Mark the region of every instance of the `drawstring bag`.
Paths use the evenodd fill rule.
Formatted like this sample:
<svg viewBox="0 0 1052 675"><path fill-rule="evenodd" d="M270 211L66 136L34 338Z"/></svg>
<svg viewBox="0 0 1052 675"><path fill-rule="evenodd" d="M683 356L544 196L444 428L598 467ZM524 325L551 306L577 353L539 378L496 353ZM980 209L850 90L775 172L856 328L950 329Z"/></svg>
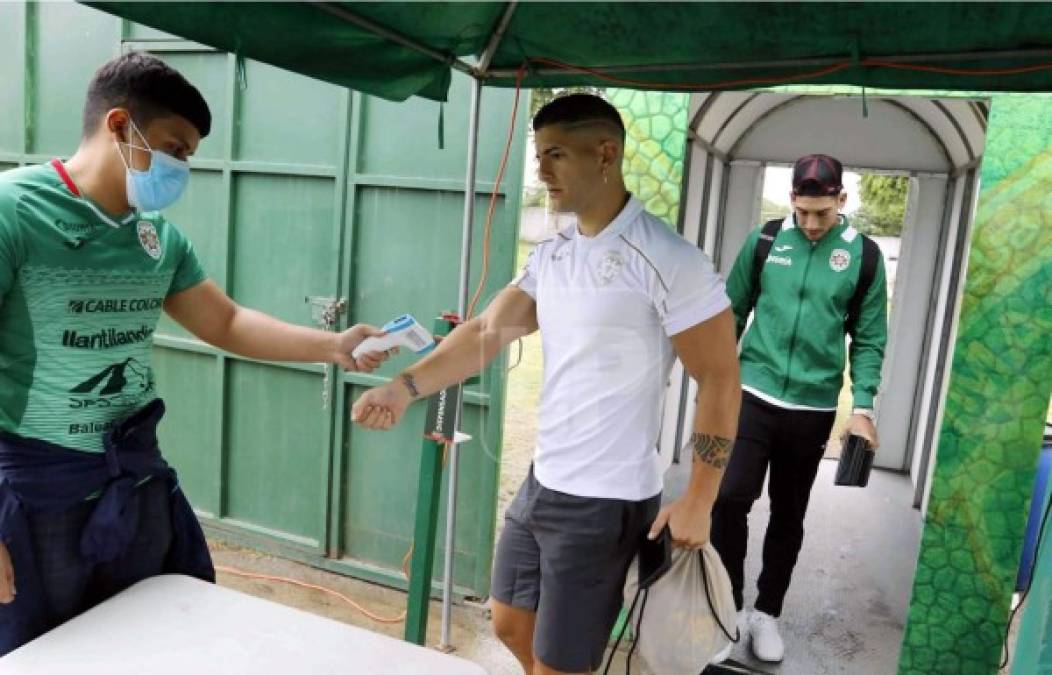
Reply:
<svg viewBox="0 0 1052 675"><path fill-rule="evenodd" d="M604 674L609 672L614 656L627 628L632 625L635 639L627 657L626 675L630 675L635 665L643 675L698 675L729 642L737 643L741 637L737 627L737 613L729 577L716 550L708 543L700 550L675 549L672 554L672 564L667 572L648 587L640 587L638 575L638 558L630 567L624 590L625 603L630 606L625 624L610 655ZM733 636L727 628L734 627Z"/></svg>

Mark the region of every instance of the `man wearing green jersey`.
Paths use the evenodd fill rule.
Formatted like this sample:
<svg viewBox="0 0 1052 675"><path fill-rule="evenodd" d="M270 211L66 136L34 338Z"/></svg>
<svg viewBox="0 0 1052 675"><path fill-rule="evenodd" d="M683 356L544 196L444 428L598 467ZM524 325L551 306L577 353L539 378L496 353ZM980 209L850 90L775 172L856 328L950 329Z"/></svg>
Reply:
<svg viewBox="0 0 1052 675"><path fill-rule="evenodd" d="M795 162L791 195L792 213L782 221L772 221L750 233L734 265L727 284L741 341L740 357L743 398L734 453L727 467L713 511L711 541L720 554L731 578L741 629L749 634L752 651L762 661L777 662L784 658L784 644L778 629L778 619L803 540L803 525L810 494L833 425L843 378L845 356L849 355L854 409L847 430L877 445L873 403L879 387L887 331L884 263L876 244L857 231L840 212L846 202L840 161L825 155L808 155ZM743 568L748 538L747 515L761 492L769 468L770 519L763 546L763 564L753 613L743 613ZM845 348L845 336L850 336L850 350ZM717 660L729 655L729 648Z"/></svg>
<svg viewBox="0 0 1052 675"><path fill-rule="evenodd" d="M211 128L210 110L198 91L178 73L153 56L131 52L104 65L91 80L83 113L83 136L73 157L0 173L0 656L146 576L172 571L215 579L199 526L157 446L155 427L163 413L151 366L152 337L162 309L202 341L253 359L335 363L349 370L371 371L387 356L375 352L354 360L350 353L366 337L382 333L362 324L339 334L290 325L236 304L206 276L188 239L159 212L180 197L190 176L188 159Z"/></svg>

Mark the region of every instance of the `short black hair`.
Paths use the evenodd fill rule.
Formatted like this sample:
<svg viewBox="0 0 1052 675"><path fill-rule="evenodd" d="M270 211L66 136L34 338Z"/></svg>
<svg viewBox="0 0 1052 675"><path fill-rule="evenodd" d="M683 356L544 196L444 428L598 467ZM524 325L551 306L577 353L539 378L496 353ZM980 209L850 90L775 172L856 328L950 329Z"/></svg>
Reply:
<svg viewBox="0 0 1052 675"><path fill-rule="evenodd" d="M141 52L130 52L107 62L94 75L89 85L83 115L83 137L87 138L95 133L102 118L111 108L122 107L128 109L137 126L142 130L155 119L173 114L184 118L194 126L203 138L209 134L211 126L211 115L208 105L198 90L177 71L153 55Z"/></svg>
<svg viewBox="0 0 1052 675"><path fill-rule="evenodd" d="M547 126L558 124L572 127L580 125L597 124L610 125L619 131L621 142L625 141L625 129L623 121L616 108L599 96L583 93L575 93L556 98L541 108L533 119L533 128L535 132Z"/></svg>

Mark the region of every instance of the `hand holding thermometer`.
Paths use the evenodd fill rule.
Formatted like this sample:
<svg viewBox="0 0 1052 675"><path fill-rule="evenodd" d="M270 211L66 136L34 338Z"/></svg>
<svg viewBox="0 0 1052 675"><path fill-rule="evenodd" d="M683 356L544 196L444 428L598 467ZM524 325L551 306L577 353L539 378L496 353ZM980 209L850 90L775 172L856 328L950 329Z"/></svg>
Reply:
<svg viewBox="0 0 1052 675"><path fill-rule="evenodd" d="M352 352L352 357L356 359L369 352L383 352L395 347L405 347L419 356L425 355L435 348L436 343L431 333L420 325L411 315L406 314L391 321L381 328L387 334L381 337L369 337L362 341Z"/></svg>

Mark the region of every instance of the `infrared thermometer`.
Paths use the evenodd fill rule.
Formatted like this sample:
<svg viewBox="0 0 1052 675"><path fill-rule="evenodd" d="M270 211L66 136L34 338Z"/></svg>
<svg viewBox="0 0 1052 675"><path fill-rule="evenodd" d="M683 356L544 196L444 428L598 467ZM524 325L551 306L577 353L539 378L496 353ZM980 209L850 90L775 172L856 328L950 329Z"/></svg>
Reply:
<svg viewBox="0 0 1052 675"><path fill-rule="evenodd" d="M406 314L391 321L381 328L387 334L381 337L368 337L353 350L352 357L356 359L369 352L383 352L395 347L405 347L420 357L435 349L436 343L431 333L420 325L411 315Z"/></svg>

